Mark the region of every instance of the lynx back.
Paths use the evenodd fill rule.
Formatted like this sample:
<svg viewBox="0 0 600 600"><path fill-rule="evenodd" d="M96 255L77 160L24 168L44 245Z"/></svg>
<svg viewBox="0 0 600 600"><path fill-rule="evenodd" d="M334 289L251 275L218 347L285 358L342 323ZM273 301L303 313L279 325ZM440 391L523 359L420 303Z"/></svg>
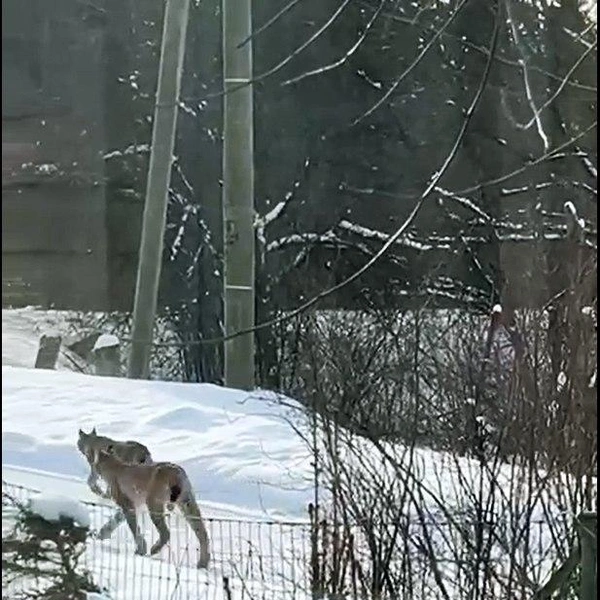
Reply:
<svg viewBox="0 0 600 600"><path fill-rule="evenodd" d="M136 554L146 554L146 545L137 522L137 509L146 504L149 511L151 519L159 534L159 540L151 547L150 554L157 554L170 540L170 531L166 523L165 514L168 505L173 504L178 507L195 534L200 545L200 557L197 568L207 568L210 557L208 534L189 480L183 468L175 464L166 462L157 462L150 464L134 464L124 462L114 454L98 448L93 455L94 470L108 483L108 493L122 511L136 542Z"/></svg>

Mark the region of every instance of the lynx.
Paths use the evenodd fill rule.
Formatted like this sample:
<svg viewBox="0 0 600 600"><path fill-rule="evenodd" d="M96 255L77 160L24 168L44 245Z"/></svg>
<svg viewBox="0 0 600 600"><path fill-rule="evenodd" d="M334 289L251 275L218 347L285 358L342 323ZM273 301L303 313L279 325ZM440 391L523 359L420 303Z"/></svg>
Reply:
<svg viewBox="0 0 600 600"><path fill-rule="evenodd" d="M77 445L79 450L85 457L90 467L90 474L87 481L89 488L96 494L105 499L111 499L109 494L100 489L98 472L94 469L93 459L95 451L101 449L116 456L125 462L136 464L152 464L153 461L150 452L146 446L136 441L119 441L106 436L99 436L94 426L90 433L86 433L80 429ZM110 538L114 531L125 519L124 513L119 509L114 514L99 530L97 537L102 540Z"/></svg>
<svg viewBox="0 0 600 600"><path fill-rule="evenodd" d="M144 445L135 441L119 441L106 436L102 436L98 435L95 426L89 434L80 429L77 445L79 450L87 460L90 467L90 472L87 482L91 491L103 498L110 499L109 495L100 488L98 474L94 467L93 459L96 451L101 450L114 455L124 462L136 464L149 464L153 463L149 449Z"/></svg>
<svg viewBox="0 0 600 600"><path fill-rule="evenodd" d="M136 511L145 504L149 511L151 519L159 534L159 539L150 549L150 555L158 553L170 540L170 532L165 521L165 510L169 503L178 506L186 520L194 532L200 545L200 558L197 564L198 568L207 568L210 557L208 534L198 506L196 502L191 484L183 468L175 464L164 462L157 462L150 464L133 464L124 462L115 455L98 448L93 453L93 467L99 475L108 484L108 494L122 510L126 521L134 537L136 544L136 554L146 555L146 544L138 526Z"/></svg>

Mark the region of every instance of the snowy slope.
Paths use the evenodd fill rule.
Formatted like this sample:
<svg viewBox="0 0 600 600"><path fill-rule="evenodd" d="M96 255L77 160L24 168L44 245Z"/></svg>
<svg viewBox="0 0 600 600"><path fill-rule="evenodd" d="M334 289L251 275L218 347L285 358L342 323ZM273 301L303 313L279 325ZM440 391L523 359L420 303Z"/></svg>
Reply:
<svg viewBox="0 0 600 600"><path fill-rule="evenodd" d="M29 367L34 366L41 335L59 334L63 336L63 341L67 341L71 320L76 313L64 311L42 310L31 307L17 309L2 309L2 365ZM83 362L65 348L64 342L57 363L57 370L77 370L75 365Z"/></svg>
<svg viewBox="0 0 600 600"><path fill-rule="evenodd" d="M107 378L67 372L37 370L2 366L2 427L3 479L10 466L45 471L82 479L87 475L88 467L75 446L78 427L88 430L96 426L99 433L120 439L136 439L146 444L156 459L176 462L185 468L203 503L236 507L235 510L302 516L310 496L307 468L308 458L306 447L287 421L290 410L256 395L207 384L178 383ZM17 476L18 469L12 468L11 484L31 481L32 474Z"/></svg>
<svg viewBox="0 0 600 600"><path fill-rule="evenodd" d="M252 584L257 597L284 599L283 588L290 590L289 582L304 581L308 548L303 527L272 535L266 520L300 521L306 518L306 504L312 500L310 452L294 428L302 420L292 401L266 393L248 393L207 384L178 383L98 377L71 372L63 360L56 372L26 368L34 363L38 337L53 325L61 332L68 326L65 314L25 311L3 311L2 421L3 481L101 504L84 483L89 468L76 449L77 429L97 427L99 433L120 439L136 439L148 445L155 459L177 462L186 469L197 492L204 516L215 520L210 533L216 554L214 566L208 575L186 566L190 560L184 523L175 521L175 537L160 557L134 557L131 536L126 527L120 527L109 542L92 542L88 553L89 567L113 589L115 599L222 598L218 583L226 573L237 592ZM415 449L409 455L403 447L385 447L406 466L419 493L418 508L436 521L440 498L447 510L467 511L472 505L472 490L487 490L487 479L477 462L426 449ZM365 482L397 480L397 474L384 464L380 455L366 440L350 439L346 447L354 449L343 460L358 473L355 492L359 495ZM500 484L494 504L499 515L517 500L508 492L518 476L505 464L494 474ZM540 488L525 513L544 520L555 512L552 499ZM438 552L445 555L447 534L442 524L433 531ZM102 524L111 508L106 505L91 510L94 528ZM550 548L549 536L539 532L532 537L537 546ZM147 522L146 535L156 535ZM253 567L261 572L261 582L253 572ZM170 596L177 587L178 595Z"/></svg>
<svg viewBox="0 0 600 600"><path fill-rule="evenodd" d="M109 592L109 600L227 600L222 584L223 575L228 577L230 589L234 598L261 598L265 600L303 600L308 597L299 592L299 587L306 587L306 554L298 550L307 545L307 533L304 527L296 527L294 523L279 523L276 536L265 522L258 522L254 519L242 520L237 514L234 520L221 516L218 521L208 521L211 549L211 564L208 570L196 568L197 548L183 519L176 512L168 517L172 540L157 556L136 556L131 534L126 527L117 528L110 540L101 541L88 537L85 552L80 561L80 566L89 569L95 583ZM79 522L91 521L92 529L98 529L113 511L97 504L86 506L72 499L73 482L66 478L54 478L54 487L61 492L33 497L32 510L51 520L62 514L72 515ZM139 521L144 537L149 541L155 541L157 535L146 514L142 513ZM12 598L11 592L19 590L19 584L3 588L3 597ZM247 552L249 547L267 549L273 554L267 555ZM3 484L3 492L14 493L12 486Z"/></svg>
<svg viewBox="0 0 600 600"><path fill-rule="evenodd" d="M108 542L91 541L83 559L97 581L109 588L112 600L154 600L185 598L222 600L222 577L226 574L236 598L244 590L265 598L285 599L290 580L304 579L305 555L305 528L293 524L305 521L305 507L310 497L307 449L288 421L293 403L279 404L272 393L269 401L260 395L208 385L106 378L64 371L46 371L4 365L2 369L2 412L3 492L30 495L12 486L21 486L95 503L91 510L93 530L100 527L115 508L92 494L84 482L89 467L76 449L77 429L97 427L100 433L123 439L138 439L147 444L156 460L171 460L185 467L199 496L201 510L209 522L213 561L208 572L195 569L194 544L186 524L177 514L171 516L171 543L156 557L135 557L130 531L122 525ZM149 542L157 536L146 514L142 517L142 529ZM268 555L257 554L252 548L262 548ZM285 515L285 520L272 527L271 523Z"/></svg>

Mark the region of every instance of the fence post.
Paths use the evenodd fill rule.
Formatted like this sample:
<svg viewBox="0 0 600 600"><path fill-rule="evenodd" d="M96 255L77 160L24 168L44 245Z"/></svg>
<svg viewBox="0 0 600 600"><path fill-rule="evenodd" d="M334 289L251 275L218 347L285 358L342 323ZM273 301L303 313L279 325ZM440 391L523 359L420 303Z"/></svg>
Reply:
<svg viewBox="0 0 600 600"><path fill-rule="evenodd" d="M91 352L92 356L96 375L105 376L121 376L120 343L118 337L108 334L102 334L97 339Z"/></svg>
<svg viewBox="0 0 600 600"><path fill-rule="evenodd" d="M597 600L597 595L596 585L597 575L596 561L597 551L597 513L593 512L588 512L580 514L577 520L580 540L581 552L580 600Z"/></svg>
<svg viewBox="0 0 600 600"><path fill-rule="evenodd" d="M49 335L43 334L40 339L38 352L36 357L35 366L36 369L55 369L59 354L61 343L61 336L57 335Z"/></svg>

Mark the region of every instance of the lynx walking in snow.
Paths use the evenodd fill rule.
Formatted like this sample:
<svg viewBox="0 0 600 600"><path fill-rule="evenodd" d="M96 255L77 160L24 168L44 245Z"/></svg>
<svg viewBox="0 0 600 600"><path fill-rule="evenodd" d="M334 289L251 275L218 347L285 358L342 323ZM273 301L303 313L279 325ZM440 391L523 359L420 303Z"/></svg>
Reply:
<svg viewBox="0 0 600 600"><path fill-rule="evenodd" d="M90 489L96 494L106 499L110 499L110 496L99 487L99 476L94 466L94 456L97 450L101 450L114 455L124 462L136 464L149 464L153 463L149 449L141 443L133 441L118 441L106 436L97 435L95 426L89 434L80 429L77 445L78 449L86 458L90 467L90 472L87 482Z"/></svg>
<svg viewBox="0 0 600 600"><path fill-rule="evenodd" d="M128 525L134 536L137 545L136 554L146 554L146 543L140 532L137 521L136 510L145 504L149 511L151 519L159 533L159 539L150 550L151 555L158 553L170 540L170 532L165 521L165 509L169 503L177 505L194 532L200 544L200 558L197 564L198 568L207 568L209 561L209 543L208 534L198 506L196 502L191 484L184 470L180 466L166 462L158 462L151 464L130 464L124 462L114 455L100 449L95 452L93 459L95 469L108 485L110 496L122 510Z"/></svg>
<svg viewBox="0 0 600 600"><path fill-rule="evenodd" d="M86 433L80 429L77 445L79 450L85 457L90 467L90 472L87 482L90 489L96 494L105 499L111 499L110 495L101 489L99 483L99 476L94 466L94 455L97 450L102 450L117 457L124 462L135 464L152 464L153 462L149 449L144 445L135 441L119 441L106 436L97 435L95 426L90 433ZM102 540L110 538L112 534L125 519L124 513L119 509L101 528L98 533L98 538Z"/></svg>

